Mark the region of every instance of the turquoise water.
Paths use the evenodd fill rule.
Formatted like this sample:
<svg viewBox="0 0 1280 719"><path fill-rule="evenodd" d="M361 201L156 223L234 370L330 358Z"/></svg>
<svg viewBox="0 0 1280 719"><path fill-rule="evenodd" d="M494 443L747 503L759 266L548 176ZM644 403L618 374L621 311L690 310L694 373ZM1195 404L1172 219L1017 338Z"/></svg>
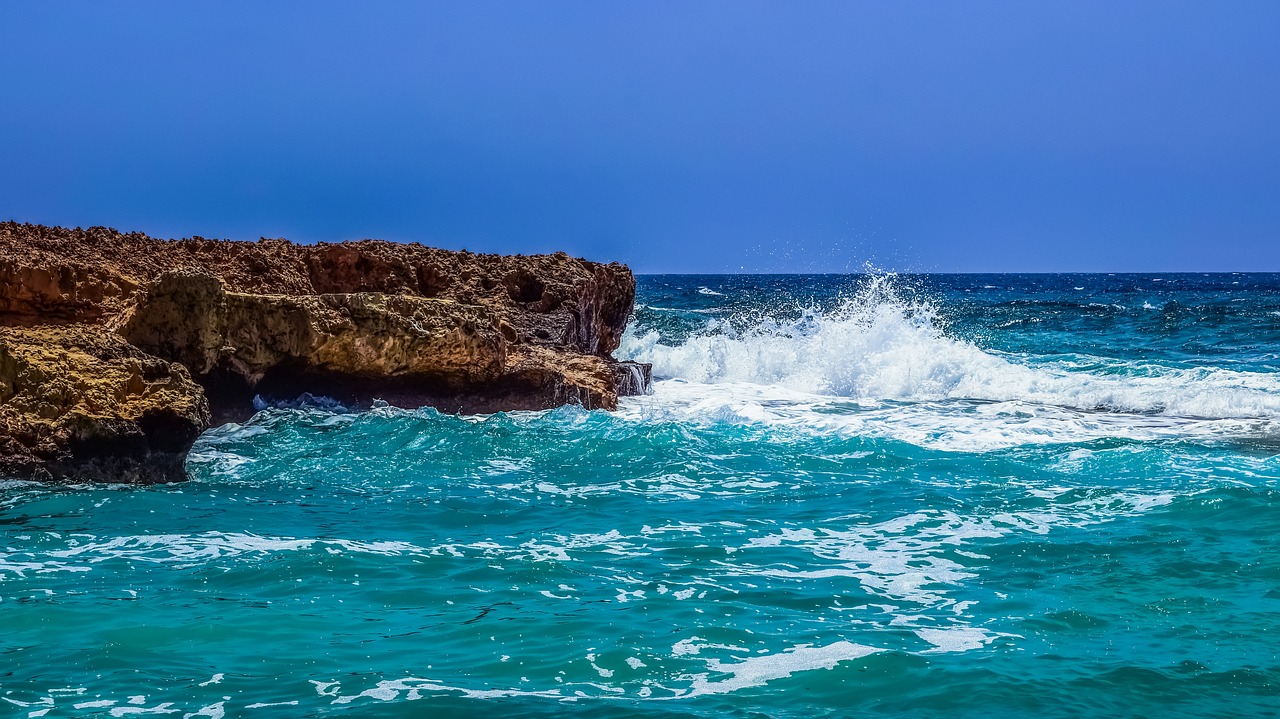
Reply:
<svg viewBox="0 0 1280 719"><path fill-rule="evenodd" d="M189 458L190 483L158 487L48 487L8 481L0 491L0 716L157 716L208 717L589 716L1268 716L1280 712L1280 276L971 276L897 277L642 277L635 320L619 354L655 363L655 394L631 399L615 414L572 408L471 418L382 407L361 413L278 407L207 433Z"/></svg>

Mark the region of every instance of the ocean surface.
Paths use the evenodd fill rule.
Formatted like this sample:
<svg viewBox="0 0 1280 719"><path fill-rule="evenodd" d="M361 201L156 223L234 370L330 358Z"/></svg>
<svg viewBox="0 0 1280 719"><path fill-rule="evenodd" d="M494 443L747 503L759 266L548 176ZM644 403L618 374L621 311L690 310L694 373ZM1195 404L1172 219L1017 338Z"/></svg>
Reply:
<svg viewBox="0 0 1280 719"><path fill-rule="evenodd" d="M654 394L625 400L616 414L575 408L467 417L381 407L354 414L321 402L267 408L245 424L216 427L199 441L189 458L190 482L160 487L0 485L0 716L347 717L549 716L744 717L883 716L963 717L1280 716L1280 275L867 275L849 276L641 276L635 318L618 355L654 363Z"/></svg>

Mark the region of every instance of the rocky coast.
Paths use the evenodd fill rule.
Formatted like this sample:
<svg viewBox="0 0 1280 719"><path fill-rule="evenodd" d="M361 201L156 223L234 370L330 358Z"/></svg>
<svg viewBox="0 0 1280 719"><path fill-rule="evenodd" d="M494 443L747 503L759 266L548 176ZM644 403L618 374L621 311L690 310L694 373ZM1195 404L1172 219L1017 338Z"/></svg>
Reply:
<svg viewBox="0 0 1280 719"><path fill-rule="evenodd" d="M614 409L620 396L643 393L649 384L649 366L613 359L634 304L635 280L625 265L595 263L566 255L498 256L372 240L306 246L275 238L250 242L204 239L163 240L107 228L72 229L0 222L0 477L56 481L163 482L183 479L185 454L200 433L214 423L243 420L253 413L255 398L288 400L309 392L355 407L379 400L407 408L431 406L447 412L476 413L549 408L574 402L590 409Z"/></svg>

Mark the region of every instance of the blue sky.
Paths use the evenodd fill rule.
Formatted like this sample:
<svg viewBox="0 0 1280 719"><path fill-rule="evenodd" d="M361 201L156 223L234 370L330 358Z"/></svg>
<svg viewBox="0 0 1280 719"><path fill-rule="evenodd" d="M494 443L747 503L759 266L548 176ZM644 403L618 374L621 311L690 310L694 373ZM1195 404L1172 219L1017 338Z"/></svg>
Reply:
<svg viewBox="0 0 1280 719"><path fill-rule="evenodd" d="M112 226L161 236L274 237L311 241L375 237L494 252L567 251L597 259L622 259L641 272L847 271L870 261L883 268L922 271L1280 270L1280 2L698 2L24 3L0 2L0 217L51 224Z"/></svg>

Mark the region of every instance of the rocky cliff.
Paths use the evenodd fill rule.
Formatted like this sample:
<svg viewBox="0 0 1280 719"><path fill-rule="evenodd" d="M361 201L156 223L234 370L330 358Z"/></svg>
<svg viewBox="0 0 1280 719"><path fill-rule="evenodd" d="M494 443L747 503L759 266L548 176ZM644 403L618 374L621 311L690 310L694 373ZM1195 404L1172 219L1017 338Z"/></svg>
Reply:
<svg viewBox="0 0 1280 719"><path fill-rule="evenodd" d="M134 482L172 481L184 478L183 461L190 446L211 421L208 405L200 388L183 366L148 355L116 335L90 327L71 325L35 328L0 328L0 476L52 480Z"/></svg>
<svg viewBox="0 0 1280 719"><path fill-rule="evenodd" d="M180 479L186 450L208 422L248 417L254 396L291 399L306 391L355 405L381 399L405 407L432 406L454 413L543 408L573 402L589 408L614 409L619 395L643 393L648 385L648 367L612 359L634 303L634 278L625 266L590 262L565 255L517 256L482 255L380 241L299 245L281 239L244 242L205 239L163 240L101 228L82 230L0 222L0 442L0 476L147 482Z"/></svg>

